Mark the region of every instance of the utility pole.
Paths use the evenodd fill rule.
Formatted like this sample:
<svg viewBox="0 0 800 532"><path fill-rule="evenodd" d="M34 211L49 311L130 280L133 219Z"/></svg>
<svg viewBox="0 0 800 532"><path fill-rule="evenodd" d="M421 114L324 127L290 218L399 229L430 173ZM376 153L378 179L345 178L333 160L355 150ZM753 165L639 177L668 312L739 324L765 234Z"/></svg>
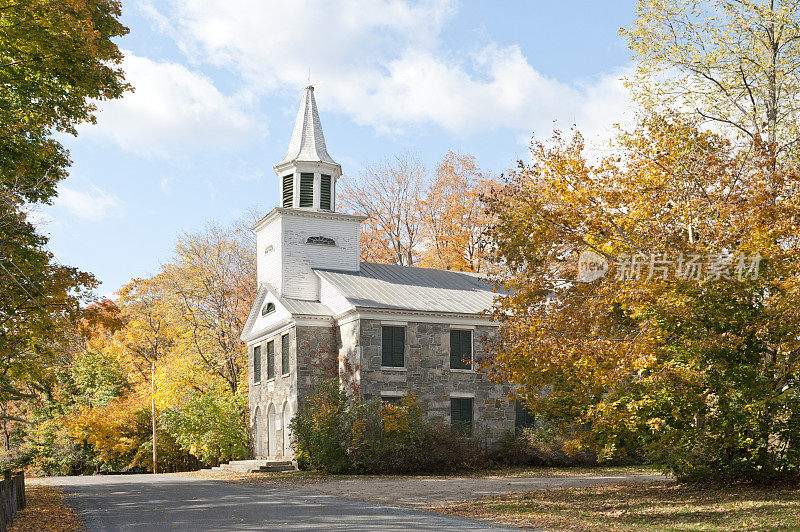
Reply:
<svg viewBox="0 0 800 532"><path fill-rule="evenodd" d="M157 449L156 426L155 396L155 359L151 359L151 407L152 429L152 453L153 473L157 474Z"/></svg>

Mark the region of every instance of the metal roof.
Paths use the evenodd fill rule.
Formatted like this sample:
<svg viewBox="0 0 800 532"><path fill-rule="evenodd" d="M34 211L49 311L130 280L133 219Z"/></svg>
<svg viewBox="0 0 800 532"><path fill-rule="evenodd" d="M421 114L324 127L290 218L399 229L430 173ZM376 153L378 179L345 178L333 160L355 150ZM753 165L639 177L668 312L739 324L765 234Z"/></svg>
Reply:
<svg viewBox="0 0 800 532"><path fill-rule="evenodd" d="M360 271L356 272L315 269L318 275L327 281L355 307L467 314L479 314L489 309L498 294L493 291L493 286L483 277L473 274L451 271L362 262Z"/></svg>
<svg viewBox="0 0 800 532"><path fill-rule="evenodd" d="M282 297L278 297L279 302L285 307L287 311L294 315L319 316L331 316L333 313L327 306L320 302L295 299Z"/></svg>
<svg viewBox="0 0 800 532"><path fill-rule="evenodd" d="M325 162L337 164L328 153L314 96L314 87L310 85L304 88L303 96L288 150L285 156L277 166L291 161L314 162Z"/></svg>

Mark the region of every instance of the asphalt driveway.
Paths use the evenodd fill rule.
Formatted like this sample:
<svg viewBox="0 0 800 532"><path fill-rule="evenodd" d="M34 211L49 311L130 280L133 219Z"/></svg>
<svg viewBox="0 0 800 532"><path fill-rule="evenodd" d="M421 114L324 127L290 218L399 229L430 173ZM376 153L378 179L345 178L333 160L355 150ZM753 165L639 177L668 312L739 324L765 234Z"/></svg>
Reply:
<svg viewBox="0 0 800 532"><path fill-rule="evenodd" d="M68 495L68 503L76 507L85 521L87 531L145 530L149 531L172 530L198 531L203 530L351 530L355 531L414 530L427 531L504 530L509 528L481 521L392 506L383 503L358 501L330 495L295 491L290 489L258 486L247 486L170 474L148 475L66 477L49 478L39 481L63 487Z"/></svg>

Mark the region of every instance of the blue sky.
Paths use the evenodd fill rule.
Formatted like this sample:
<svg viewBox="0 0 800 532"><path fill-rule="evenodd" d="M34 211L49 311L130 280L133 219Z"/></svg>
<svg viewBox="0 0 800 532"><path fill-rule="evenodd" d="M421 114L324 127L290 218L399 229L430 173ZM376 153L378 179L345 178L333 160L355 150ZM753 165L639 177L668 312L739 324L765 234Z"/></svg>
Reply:
<svg viewBox="0 0 800 532"><path fill-rule="evenodd" d="M137 91L120 101L101 103L97 125L82 126L78 138L66 138L74 164L54 204L39 209L37 219L59 261L94 273L103 283L98 293L108 296L132 278L154 273L170 256L177 236L202 229L206 222L227 223L254 206L266 211L278 204L278 184L272 166L284 156L309 68L330 154L343 166L344 179L357 179L363 166L406 151L417 153L431 170L449 149L474 154L483 168L499 175L525 156L532 133L547 138L555 122L565 130L575 122L590 139L607 139L615 122L623 121L631 106L620 80L634 65L618 28L632 23L634 0L482 2L371 0L273 2L264 0L123 0L123 21L132 31L118 43L127 53L123 67Z"/></svg>

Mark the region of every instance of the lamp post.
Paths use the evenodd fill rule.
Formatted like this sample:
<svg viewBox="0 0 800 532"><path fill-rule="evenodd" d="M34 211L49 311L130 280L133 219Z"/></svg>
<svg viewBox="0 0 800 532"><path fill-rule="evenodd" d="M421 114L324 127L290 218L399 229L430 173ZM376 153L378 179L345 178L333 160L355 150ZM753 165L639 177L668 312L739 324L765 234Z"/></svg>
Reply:
<svg viewBox="0 0 800 532"><path fill-rule="evenodd" d="M153 473L157 475L157 450L156 427L155 395L156 388L155 385L155 359L151 359L151 408L152 430L152 453Z"/></svg>

